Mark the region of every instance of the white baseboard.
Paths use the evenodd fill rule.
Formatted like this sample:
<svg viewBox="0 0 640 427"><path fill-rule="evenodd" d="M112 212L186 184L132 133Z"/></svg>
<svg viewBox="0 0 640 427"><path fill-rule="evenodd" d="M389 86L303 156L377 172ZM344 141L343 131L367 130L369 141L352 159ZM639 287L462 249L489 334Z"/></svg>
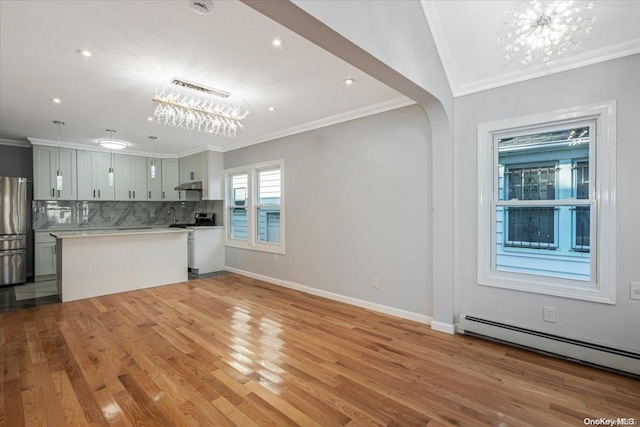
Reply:
<svg viewBox="0 0 640 427"><path fill-rule="evenodd" d="M450 334L455 334L455 324L450 324L442 322L437 321L433 321L432 320L431 325L432 330L438 331Z"/></svg>
<svg viewBox="0 0 640 427"><path fill-rule="evenodd" d="M432 321L432 317L411 312L379 304L314 288L290 281L278 279L247 271L227 266L224 267L226 271L266 282L305 293L356 306L374 311L425 324L431 325Z"/></svg>

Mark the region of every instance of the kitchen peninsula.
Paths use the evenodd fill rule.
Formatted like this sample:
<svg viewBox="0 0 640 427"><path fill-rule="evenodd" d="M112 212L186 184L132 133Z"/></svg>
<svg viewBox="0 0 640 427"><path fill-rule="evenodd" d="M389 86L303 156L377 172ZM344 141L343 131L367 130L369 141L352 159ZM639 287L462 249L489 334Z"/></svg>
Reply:
<svg viewBox="0 0 640 427"><path fill-rule="evenodd" d="M93 230L52 232L51 235L56 238L57 258L57 278L58 294L63 302L123 292L185 281L188 279L187 266L187 230L178 228L156 228L135 230Z"/></svg>

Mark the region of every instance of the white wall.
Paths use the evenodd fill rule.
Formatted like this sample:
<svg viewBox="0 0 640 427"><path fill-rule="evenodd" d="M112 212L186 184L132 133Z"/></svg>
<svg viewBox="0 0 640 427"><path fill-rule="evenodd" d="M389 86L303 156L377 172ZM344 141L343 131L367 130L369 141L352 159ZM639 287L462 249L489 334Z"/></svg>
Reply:
<svg viewBox="0 0 640 427"><path fill-rule="evenodd" d="M273 254L226 247L226 265L232 267L275 278L425 316L431 316L432 300L431 265L431 130L425 113L416 105L224 153L224 165L228 168L281 158L285 158L286 252L276 264ZM372 275L380 278L380 289L371 289ZM350 165L355 168L355 174L348 174Z"/></svg>
<svg viewBox="0 0 640 427"><path fill-rule="evenodd" d="M455 201L456 311L537 330L638 352L640 348L640 301L629 299L629 281L640 281L640 191L638 186L640 166L640 148L638 126L640 122L640 55L628 57L457 98L455 105ZM608 305L501 289L477 285L476 274L477 208L476 186L477 180L477 125L481 123L608 101L617 100L617 260L617 305ZM542 319L542 309L544 305L557 307L557 324L545 323Z"/></svg>

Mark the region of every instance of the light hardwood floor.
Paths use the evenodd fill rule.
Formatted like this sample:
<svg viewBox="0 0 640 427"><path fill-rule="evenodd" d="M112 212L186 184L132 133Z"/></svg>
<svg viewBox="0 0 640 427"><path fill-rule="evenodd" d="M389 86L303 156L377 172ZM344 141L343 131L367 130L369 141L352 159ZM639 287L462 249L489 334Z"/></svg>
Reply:
<svg viewBox="0 0 640 427"><path fill-rule="evenodd" d="M342 426L370 425L423 426L461 425L468 426L582 426L585 418L640 417L640 381L635 379L477 339L432 332L428 326L312 296L235 275L226 275L144 290L7 313L0 316L0 426L126 425L285 426L291 425Z"/></svg>

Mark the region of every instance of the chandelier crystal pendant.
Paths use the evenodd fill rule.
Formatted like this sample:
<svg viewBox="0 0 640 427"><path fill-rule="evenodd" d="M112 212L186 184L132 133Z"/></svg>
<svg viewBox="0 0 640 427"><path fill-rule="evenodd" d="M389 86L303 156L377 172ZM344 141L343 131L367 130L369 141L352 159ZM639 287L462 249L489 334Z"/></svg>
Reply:
<svg viewBox="0 0 640 427"><path fill-rule="evenodd" d="M238 129L243 129L243 121L250 112L241 112L239 107L221 102L220 97L229 97L229 93L213 89L176 79L168 88L158 89L152 101L157 104L153 114L154 121L166 125L233 138L236 136Z"/></svg>
<svg viewBox="0 0 640 427"><path fill-rule="evenodd" d="M506 61L518 60L522 65L528 65L538 58L545 64L551 63L555 58L560 57L568 52L579 48L583 40L592 30L596 17L590 13L594 7L593 3L580 2L571 0L560 0L546 1L532 0L523 5L517 10L513 9L505 11L503 15L506 20L504 25L506 34L498 39L498 43L502 45L505 51L504 57Z"/></svg>

